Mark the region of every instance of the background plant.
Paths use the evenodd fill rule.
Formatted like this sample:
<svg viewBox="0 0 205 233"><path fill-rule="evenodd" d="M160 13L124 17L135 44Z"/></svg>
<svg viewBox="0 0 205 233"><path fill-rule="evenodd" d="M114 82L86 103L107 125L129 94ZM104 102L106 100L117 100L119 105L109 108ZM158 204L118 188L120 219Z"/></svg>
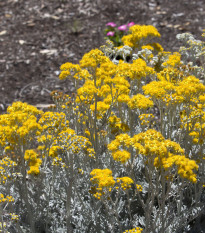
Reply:
<svg viewBox="0 0 205 233"><path fill-rule="evenodd" d="M135 25L134 21L127 24L122 25L118 27L117 26L114 22L110 22L106 24L106 28L104 32L106 36L105 39L107 39L111 40L114 44L114 46L119 46L123 45L122 40L121 40L123 36L127 34L128 31L131 26Z"/></svg>

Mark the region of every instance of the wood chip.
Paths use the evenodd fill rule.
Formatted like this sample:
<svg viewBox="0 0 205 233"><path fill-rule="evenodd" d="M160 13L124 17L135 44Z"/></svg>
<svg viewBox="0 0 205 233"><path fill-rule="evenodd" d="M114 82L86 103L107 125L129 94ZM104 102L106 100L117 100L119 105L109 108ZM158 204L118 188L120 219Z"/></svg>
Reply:
<svg viewBox="0 0 205 233"><path fill-rule="evenodd" d="M157 11L156 14L159 15L163 15L168 13L165 11Z"/></svg>
<svg viewBox="0 0 205 233"><path fill-rule="evenodd" d="M11 18L13 16L10 14L5 14L6 19L7 18Z"/></svg>
<svg viewBox="0 0 205 233"><path fill-rule="evenodd" d="M52 55L56 53L57 53L57 49L44 49L40 51L41 54Z"/></svg>
<svg viewBox="0 0 205 233"><path fill-rule="evenodd" d="M171 24L167 24L166 27L171 28L175 26Z"/></svg>
<svg viewBox="0 0 205 233"><path fill-rule="evenodd" d="M28 27L32 27L35 26L35 23L31 20L27 21L26 23Z"/></svg>
<svg viewBox="0 0 205 233"><path fill-rule="evenodd" d="M5 30L4 30L0 32L0 36L4 35L8 32Z"/></svg>
<svg viewBox="0 0 205 233"><path fill-rule="evenodd" d="M190 25L190 22L187 22L183 25L186 26Z"/></svg>
<svg viewBox="0 0 205 233"><path fill-rule="evenodd" d="M19 44L23 45L24 44L27 42L23 40L19 40Z"/></svg>

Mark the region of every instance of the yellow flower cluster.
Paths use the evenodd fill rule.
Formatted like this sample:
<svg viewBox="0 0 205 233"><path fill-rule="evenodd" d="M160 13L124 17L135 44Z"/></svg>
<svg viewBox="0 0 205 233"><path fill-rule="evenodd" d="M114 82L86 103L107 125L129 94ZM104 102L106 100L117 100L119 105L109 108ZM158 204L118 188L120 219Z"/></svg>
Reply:
<svg viewBox="0 0 205 233"><path fill-rule="evenodd" d="M185 178L189 180L194 183L196 183L197 179L196 178L196 174L192 171L194 170L198 170L198 166L194 160L191 160L182 155L174 155L170 153L169 153L167 158L161 158L161 163L162 163L165 170L167 170L174 165L178 166L177 167L178 173L182 178ZM157 167L159 166L159 159L157 158L156 157L154 165Z"/></svg>
<svg viewBox="0 0 205 233"><path fill-rule="evenodd" d="M153 107L154 104L152 100L149 99L151 98L148 98L145 96L141 94L136 94L138 95L131 96L133 97L129 99L131 100L127 103L129 107L129 108L134 109L145 109Z"/></svg>
<svg viewBox="0 0 205 233"><path fill-rule="evenodd" d="M142 228L138 227L128 230L127 230L122 233L140 233L144 230Z"/></svg>
<svg viewBox="0 0 205 233"><path fill-rule="evenodd" d="M7 108L7 112L10 113L14 113L18 112L27 113L28 115L32 115L37 116L42 114L43 112L39 110L35 107L26 103L18 102L13 102L15 103L11 103L13 104Z"/></svg>
<svg viewBox="0 0 205 233"><path fill-rule="evenodd" d="M181 64L181 54L177 52L174 53L168 56L168 58L163 64L162 62L162 66L167 67L169 66L174 67Z"/></svg>
<svg viewBox="0 0 205 233"><path fill-rule="evenodd" d="M139 115L139 118L141 122L141 125L146 125L150 123L150 122L154 120L154 118L155 118L153 114L143 114Z"/></svg>
<svg viewBox="0 0 205 233"><path fill-rule="evenodd" d="M122 163L123 163L127 162L130 158L130 153L128 151L124 150L120 151L122 150L117 150L119 151L116 151L112 153L113 159Z"/></svg>
<svg viewBox="0 0 205 233"><path fill-rule="evenodd" d="M148 84L142 87L145 94L150 96L154 99L153 100L157 99L161 99L166 96L165 95L170 93L174 91L174 85L171 83L167 81L153 81Z"/></svg>
<svg viewBox="0 0 205 233"><path fill-rule="evenodd" d="M123 36L122 39L123 44L129 46L133 48L139 47L145 39L149 39L149 40L155 37L160 37L160 35L156 28L152 26L148 25L135 25L131 27L130 26L129 30L131 33L131 34Z"/></svg>
<svg viewBox="0 0 205 233"><path fill-rule="evenodd" d="M128 134L119 134L121 135L117 135L115 140L114 140L108 145L108 149L113 152L112 153L113 159L122 163L126 163L130 158L130 153L126 150L124 150L124 147L128 147L129 148L132 144L132 140Z"/></svg>
<svg viewBox="0 0 205 233"><path fill-rule="evenodd" d="M145 45L140 48L145 49L146 49L154 51L153 50L155 49L149 44L147 45Z"/></svg>
<svg viewBox="0 0 205 233"><path fill-rule="evenodd" d="M14 198L11 196L7 196L5 197L1 192L0 197L0 203L7 202L14 202Z"/></svg>
<svg viewBox="0 0 205 233"><path fill-rule="evenodd" d="M161 71L158 73L157 74L157 79L160 81L167 81L172 83L175 84L179 81L181 81L185 76L184 72L174 67L167 67L165 68Z"/></svg>
<svg viewBox="0 0 205 233"><path fill-rule="evenodd" d="M200 95L198 99L201 103L201 105L202 103L204 108L205 106L205 94L201 94L203 95Z"/></svg>
<svg viewBox="0 0 205 233"><path fill-rule="evenodd" d="M120 118L118 118L112 111L111 115L108 120L111 131L112 134L116 135L122 133L120 132L125 132L129 131L129 128L127 124L123 123L122 122Z"/></svg>
<svg viewBox="0 0 205 233"><path fill-rule="evenodd" d="M84 174L84 171L82 169L78 169L78 173L82 175Z"/></svg>
<svg viewBox="0 0 205 233"><path fill-rule="evenodd" d="M67 119L66 121L66 117L65 113L51 112L45 112L41 117L39 120L39 124L41 125L42 129L41 135L37 137L37 139L40 144L38 147L38 150L42 151L42 156L48 155L49 156L53 158L57 157L61 147L62 146L58 145L60 139L62 139L63 135L67 137L67 139L71 137L74 133L74 130L69 129L69 123Z"/></svg>
<svg viewBox="0 0 205 233"><path fill-rule="evenodd" d="M93 99L95 94L97 94L98 90L95 86L94 83L95 82L91 80L87 80L82 87L80 87L77 91L77 100L76 98L77 103L82 103L82 102L86 104L90 104L91 103Z"/></svg>
<svg viewBox="0 0 205 233"><path fill-rule="evenodd" d="M96 108L97 112L97 116L98 118L102 118L102 117L107 111L110 107L110 105L105 103L106 102L100 101L98 101L97 104L97 110ZM95 110L95 104L91 104L93 105L90 105L90 108L94 114Z"/></svg>
<svg viewBox="0 0 205 233"><path fill-rule="evenodd" d="M193 142L194 144L198 144L203 145L205 140L205 123L202 124L200 128L200 124L198 123L196 123L195 126L194 130L189 134L189 135L193 137ZM205 119L203 117L203 123Z"/></svg>
<svg viewBox="0 0 205 233"><path fill-rule="evenodd" d="M110 76L111 77L113 77L116 73L117 67L118 66L111 61L109 60L103 63L101 63L100 68L99 66L96 70L96 74L98 86L100 84L100 80L102 80L106 82L104 83L109 83ZM106 80L108 81L105 81Z"/></svg>
<svg viewBox="0 0 205 233"><path fill-rule="evenodd" d="M89 174L92 176L91 181L94 185L97 185L97 190L99 191L95 193L94 196L95 197L99 199L101 198L102 194L104 194L106 190L107 191L111 191L111 188L115 185L115 181L112 175L112 171L108 169L95 169Z"/></svg>
<svg viewBox="0 0 205 233"><path fill-rule="evenodd" d="M10 213L11 219L12 220L17 220L15 221L19 220L19 215L17 215L14 213Z"/></svg>
<svg viewBox="0 0 205 233"><path fill-rule="evenodd" d="M130 186L135 182L129 177L123 177L119 178L118 176L117 181L117 183L120 183L121 187L123 190L126 190L132 187Z"/></svg>
<svg viewBox="0 0 205 233"><path fill-rule="evenodd" d="M6 114L0 115L0 144L2 147L9 146L5 149L11 149L16 145L17 145L21 142L25 143L30 140L32 140L35 135L39 135L41 131L41 126L38 124L37 119L37 115L42 114L42 111L40 111L36 108L25 103L17 102L12 104L12 106L8 107L8 114Z"/></svg>
<svg viewBox="0 0 205 233"><path fill-rule="evenodd" d="M80 152L83 152L83 154L90 157L95 158L95 152L89 139L83 136L79 136L75 134L75 131L69 128L60 133L57 139L59 145L61 149L68 150L69 150L73 153L76 154Z"/></svg>
<svg viewBox="0 0 205 233"><path fill-rule="evenodd" d="M192 160L189 159L184 156L176 156L176 161L175 163L178 168L178 174L183 178L185 178L189 180L194 183L196 183L197 182L196 175L197 174L193 173L193 170L198 170L198 164L197 166L196 161Z"/></svg>
<svg viewBox="0 0 205 233"><path fill-rule="evenodd" d="M7 223L5 222L0 222L0 232L4 232L1 230L4 229L7 227ZM10 233L8 231L5 233Z"/></svg>
<svg viewBox="0 0 205 233"><path fill-rule="evenodd" d="M39 155L33 150L26 150L25 153L24 159L29 162L28 164L30 168L28 172L27 172L28 174L37 175L40 173L39 168L42 163L42 161L39 157L38 159Z"/></svg>
<svg viewBox="0 0 205 233"><path fill-rule="evenodd" d="M139 154L146 156L147 162L151 163L157 168L165 168L163 169L173 168L175 165L180 176L189 180L195 183L196 181L196 174L192 171L199 169L195 161L185 157L184 151L179 144L170 140L166 140L162 135L162 134L152 129L146 131L133 136L132 138L125 134L118 135L115 140L114 140L108 145L108 149L113 152L112 153L114 160L124 163L130 158L130 153L124 149L127 147L128 148L132 147L136 152L136 156ZM123 148L123 150L119 151L119 148Z"/></svg>
<svg viewBox="0 0 205 233"><path fill-rule="evenodd" d="M61 74L59 75L59 79L62 80L70 76L75 76L76 78L79 77L75 74L78 74L81 70L79 65L76 65L68 62L66 63L62 65L61 64L60 70L61 68Z"/></svg>
<svg viewBox="0 0 205 233"><path fill-rule="evenodd" d="M56 146L54 145L50 148L49 152L49 156L54 158L58 157L59 150L62 148L60 146Z"/></svg>
<svg viewBox="0 0 205 233"><path fill-rule="evenodd" d="M63 162L62 163L62 158L56 157L53 159L52 165L55 166L57 166L63 168L67 168L66 164Z"/></svg>
<svg viewBox="0 0 205 233"><path fill-rule="evenodd" d="M140 58L135 60L134 59L133 63L127 63L120 61L118 66L117 71L118 76L124 76L131 79L132 80L139 80L144 77L155 74L155 73L154 69L148 66L147 65L145 61Z"/></svg>
<svg viewBox="0 0 205 233"><path fill-rule="evenodd" d="M132 145L132 141L130 136L127 134L119 134L121 135L117 135L115 139L116 140L113 140L109 145L108 143L108 148L110 151L114 152L125 146L128 147Z"/></svg>
<svg viewBox="0 0 205 233"><path fill-rule="evenodd" d="M197 101L195 106L191 106L188 112L185 111L185 110L181 112L180 116L181 120L181 127L187 130L190 136L192 137L193 141L194 144L198 144L203 145L205 140L205 113L203 105L199 101L198 103ZM198 158L199 160L202 158Z"/></svg>
<svg viewBox="0 0 205 233"><path fill-rule="evenodd" d="M94 68L94 69L98 67L100 64L104 63L109 62L109 58L106 56L105 56L103 52L98 49L93 49L95 50L92 50L84 55L80 62L80 67L83 68Z"/></svg>
<svg viewBox="0 0 205 233"><path fill-rule="evenodd" d="M17 164L8 157L4 157L4 158L0 160L0 184L5 184L5 183L8 178L11 178L11 173L10 175L9 168L11 168L17 166Z"/></svg>
<svg viewBox="0 0 205 233"><path fill-rule="evenodd" d="M66 121L66 117L65 113L51 112L48 111L43 114L42 115L38 122L41 126L44 133L40 135L48 135L48 134L52 135L56 135L63 130L65 130L69 125L69 123L67 119Z"/></svg>
<svg viewBox="0 0 205 233"><path fill-rule="evenodd" d="M80 80L89 79L91 78L91 74L85 69L81 69L80 65L76 64L73 64L68 62L66 63L62 65L61 64L60 70L61 68L61 72L58 79L63 80L67 78L73 78L75 80Z"/></svg>
<svg viewBox="0 0 205 233"><path fill-rule="evenodd" d="M138 192L142 192L143 189L141 185L137 184L136 183L136 188Z"/></svg>
<svg viewBox="0 0 205 233"><path fill-rule="evenodd" d="M144 51L140 51L140 57L144 57L142 58L144 59L148 62L153 63L154 54L155 55L159 56L158 57L162 56L164 48L163 50L163 47L158 43L151 43L144 45L142 44L144 43L140 43L143 45L141 45L141 49L137 48L140 50L148 50L151 52L147 53ZM157 70L157 66L155 66L156 71ZM160 64L158 63L157 63L158 65Z"/></svg>
<svg viewBox="0 0 205 233"><path fill-rule="evenodd" d="M205 90L205 86L201 83L199 79L198 79L194 76L189 76L180 81L176 87L176 91L177 95L182 97L183 98L185 102L189 102L193 98L195 98L203 94L204 94Z"/></svg>
<svg viewBox="0 0 205 233"><path fill-rule="evenodd" d="M5 180L9 177L6 175L6 169L5 171L4 167L0 166L0 183L2 184L3 182L3 184L7 181Z"/></svg>
<svg viewBox="0 0 205 233"><path fill-rule="evenodd" d="M0 166L11 167L18 165L8 157L4 157L4 158L0 160Z"/></svg>
<svg viewBox="0 0 205 233"><path fill-rule="evenodd" d="M191 73L186 70L186 66L182 64L181 59L181 55L178 53L169 54L171 53L162 52L163 56L165 60L162 64L161 68L158 67L159 73L157 73L157 77L158 81L152 81L142 87L144 94L150 96L157 105L159 101L162 102L168 107L175 105L187 104L191 104L197 99L198 101L199 96L203 94L205 90L205 86L201 83L199 79L192 75L190 75ZM157 67L154 68L157 70Z"/></svg>
<svg viewBox="0 0 205 233"><path fill-rule="evenodd" d="M70 108L72 105L71 97L69 95L62 93L64 92L56 91L52 91L51 94L50 94L55 104L56 105L52 105L47 109L50 110L55 109L55 111L60 112L67 112L71 109Z"/></svg>

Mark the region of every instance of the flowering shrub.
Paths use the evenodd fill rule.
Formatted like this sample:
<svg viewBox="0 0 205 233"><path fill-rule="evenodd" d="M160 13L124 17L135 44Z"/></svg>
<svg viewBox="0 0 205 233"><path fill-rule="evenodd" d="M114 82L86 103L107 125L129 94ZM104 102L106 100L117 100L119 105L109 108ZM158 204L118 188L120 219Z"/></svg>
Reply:
<svg viewBox="0 0 205 233"><path fill-rule="evenodd" d="M129 28L129 34L122 36L123 47L115 47L108 41L106 45L85 54L78 64L66 63L61 66L60 80L69 78L75 85L76 93L70 96L57 91L52 92L52 97L55 104L49 111L43 112L25 103L15 102L7 110L7 114L0 115L0 148L1 152L0 171L1 192L0 197L1 223L0 227L3 231L34 232L145 232L171 233L190 229L192 221L200 218L205 206L204 200L205 134L205 87L203 83L203 68L187 61L191 55L189 49L182 49L178 52L172 53L164 51L162 46L150 40L161 36L155 27L134 25ZM115 59L119 54L123 58L120 60ZM205 48L201 42L201 52ZM126 57L131 57L128 63Z"/></svg>
<svg viewBox="0 0 205 233"><path fill-rule="evenodd" d="M115 46L119 46L123 45L122 40L121 40L123 36L127 34L128 31L131 26L135 25L134 21L127 24L122 25L118 27L117 26L114 22L110 22L106 24L105 35L106 35L106 39L107 39L111 40L114 44Z"/></svg>

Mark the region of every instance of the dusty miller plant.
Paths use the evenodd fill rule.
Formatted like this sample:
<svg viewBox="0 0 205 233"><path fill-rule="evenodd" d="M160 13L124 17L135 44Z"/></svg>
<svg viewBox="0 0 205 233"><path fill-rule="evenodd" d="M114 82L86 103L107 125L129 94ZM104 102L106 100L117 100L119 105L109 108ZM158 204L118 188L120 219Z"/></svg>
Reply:
<svg viewBox="0 0 205 233"><path fill-rule="evenodd" d="M15 102L7 110L7 114L0 115L1 177L1 227L3 231L20 232L130 232L162 233L181 232L190 229L190 224L195 220L200 221L204 208L204 182L205 94L205 86L200 80L204 74L203 68L198 64L196 68L194 57L202 57L203 43L195 49L194 45L189 49L183 49L174 53L164 51L162 47L152 40L160 35L155 27L134 25L130 29L130 33L122 38L123 47L115 47L109 40L106 45L85 54L78 64L66 63L61 66L60 79L71 78L77 91L71 96L55 91L51 94L56 106L45 113L26 103ZM189 41L194 40L192 36L180 36ZM197 232L202 231L198 221Z"/></svg>

